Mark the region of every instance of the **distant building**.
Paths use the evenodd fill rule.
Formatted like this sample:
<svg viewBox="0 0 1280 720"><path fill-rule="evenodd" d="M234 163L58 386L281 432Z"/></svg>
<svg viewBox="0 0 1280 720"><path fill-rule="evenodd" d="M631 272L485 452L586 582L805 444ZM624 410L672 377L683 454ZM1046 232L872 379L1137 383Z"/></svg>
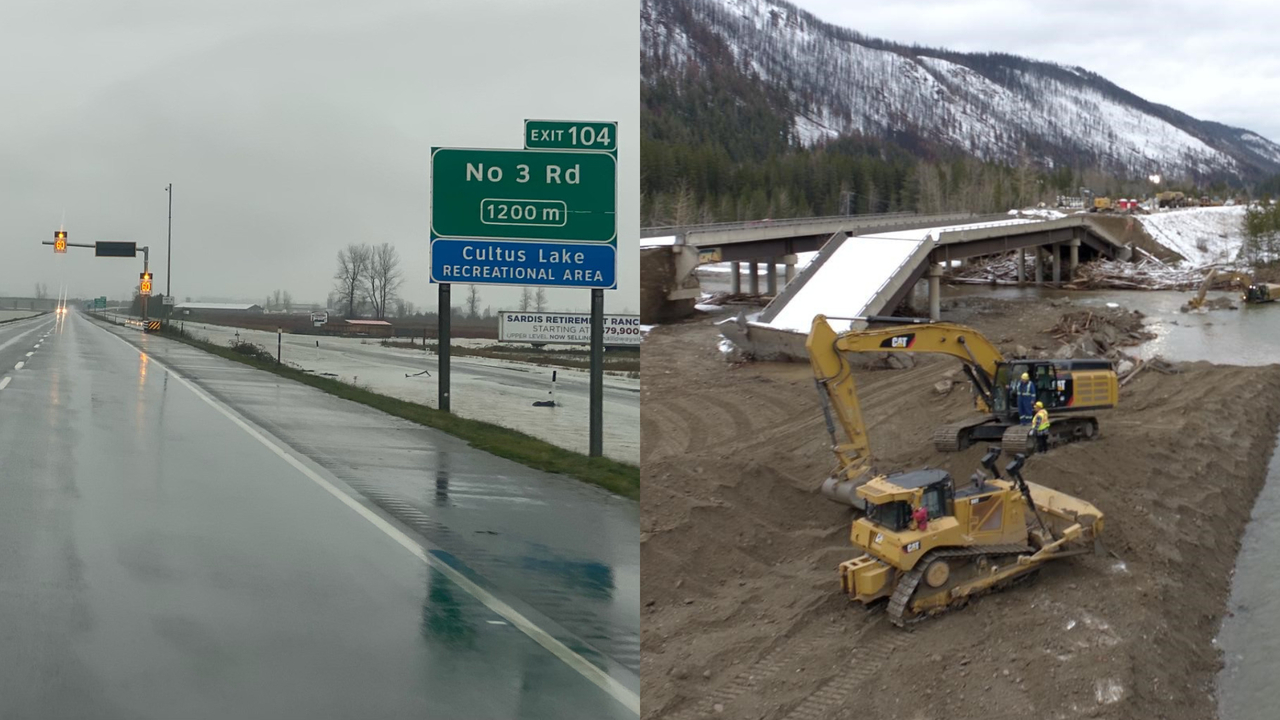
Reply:
<svg viewBox="0 0 1280 720"><path fill-rule="evenodd" d="M202 315L263 315L263 307L256 304L213 303L187 302L174 304L175 312L179 315L193 318Z"/></svg>
<svg viewBox="0 0 1280 720"><path fill-rule="evenodd" d="M339 330L347 334L375 337L391 337L393 333L393 327L391 323L381 320L346 319L338 322Z"/></svg>

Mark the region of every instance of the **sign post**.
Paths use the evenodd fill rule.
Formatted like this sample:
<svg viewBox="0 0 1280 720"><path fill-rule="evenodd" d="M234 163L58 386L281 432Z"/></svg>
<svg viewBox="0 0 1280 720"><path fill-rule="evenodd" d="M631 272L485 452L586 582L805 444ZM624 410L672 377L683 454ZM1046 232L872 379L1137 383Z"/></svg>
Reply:
<svg viewBox="0 0 1280 720"><path fill-rule="evenodd" d="M451 315L451 283L441 283L439 287L438 304L438 372L440 377L438 384L438 403L439 409L445 412L450 412L450 349Z"/></svg>

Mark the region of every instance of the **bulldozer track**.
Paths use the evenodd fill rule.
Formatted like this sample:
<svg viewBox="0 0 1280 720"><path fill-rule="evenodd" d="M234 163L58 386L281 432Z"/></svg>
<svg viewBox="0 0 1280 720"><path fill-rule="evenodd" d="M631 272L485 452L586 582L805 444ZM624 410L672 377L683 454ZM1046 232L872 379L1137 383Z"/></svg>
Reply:
<svg viewBox="0 0 1280 720"><path fill-rule="evenodd" d="M974 558L985 555L1006 555L1028 553L1032 551L1031 547L1020 545L995 545L964 548L941 549L928 552L915 565L898 583L891 597L887 610L891 622L899 628L925 620L929 615L906 616L911 598L917 588L925 570L931 561L940 557L969 557ZM986 592L970 594L967 598L974 598ZM990 590L1005 587L1007 583L1001 583Z"/></svg>
<svg viewBox="0 0 1280 720"><path fill-rule="evenodd" d="M909 634L893 632L891 628L885 628L886 632L880 632L868 643L859 645L855 650L860 661L848 671L839 675L823 685L814 693L808 696L785 716L783 720L820 720L840 716L836 708L860 685L872 677L881 667L884 661L897 649L911 642Z"/></svg>
<svg viewBox="0 0 1280 720"><path fill-rule="evenodd" d="M727 706L742 695L758 687L775 676L785 667L809 656L817 644L818 639L782 644L733 678L729 683L714 690L695 704L687 707L675 714L670 716L670 720L693 720L714 715L716 704Z"/></svg>

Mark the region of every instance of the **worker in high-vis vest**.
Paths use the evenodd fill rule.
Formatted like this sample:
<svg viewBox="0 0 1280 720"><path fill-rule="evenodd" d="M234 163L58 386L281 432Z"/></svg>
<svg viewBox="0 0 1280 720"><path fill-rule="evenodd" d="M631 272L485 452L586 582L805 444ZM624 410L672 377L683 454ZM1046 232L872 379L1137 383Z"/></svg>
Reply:
<svg viewBox="0 0 1280 720"><path fill-rule="evenodd" d="M1015 383L1014 390L1017 400L1020 424L1025 425L1032 425L1033 407L1037 392L1037 388L1030 378L1029 374L1024 372L1019 382Z"/></svg>
<svg viewBox="0 0 1280 720"><path fill-rule="evenodd" d="M1036 410L1033 420L1033 426L1037 442L1037 451L1041 453L1047 452L1050 423L1049 415L1042 402L1037 401L1034 406Z"/></svg>

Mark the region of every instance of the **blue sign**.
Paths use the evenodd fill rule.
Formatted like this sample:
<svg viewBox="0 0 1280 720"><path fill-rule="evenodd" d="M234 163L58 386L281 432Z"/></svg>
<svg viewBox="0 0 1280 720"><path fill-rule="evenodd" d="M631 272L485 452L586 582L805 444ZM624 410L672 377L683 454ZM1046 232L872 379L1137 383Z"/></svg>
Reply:
<svg viewBox="0 0 1280 720"><path fill-rule="evenodd" d="M433 238L431 242L431 283L482 284L612 289L616 287L616 247L610 244L594 244L441 238Z"/></svg>

